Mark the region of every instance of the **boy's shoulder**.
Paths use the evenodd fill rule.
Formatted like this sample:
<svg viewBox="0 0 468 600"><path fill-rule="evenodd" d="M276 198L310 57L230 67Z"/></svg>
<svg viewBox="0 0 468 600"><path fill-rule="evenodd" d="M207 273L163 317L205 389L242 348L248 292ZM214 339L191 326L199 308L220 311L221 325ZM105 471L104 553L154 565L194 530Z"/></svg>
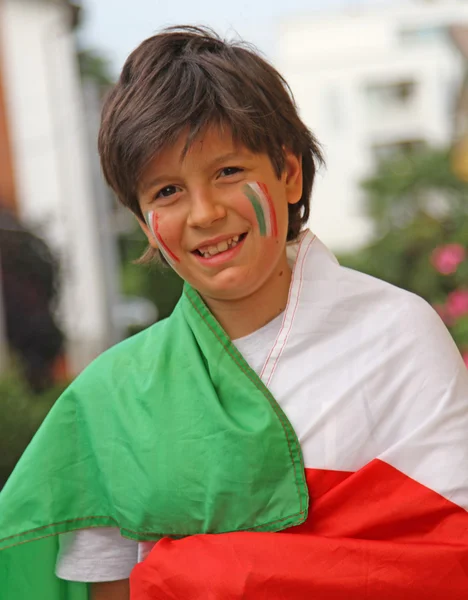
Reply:
<svg viewBox="0 0 468 600"><path fill-rule="evenodd" d="M112 346L97 357L80 373L72 383L71 387L77 389L84 387L91 382L96 385L118 385L126 380L129 376L138 377L139 373L147 372L158 356L167 351L168 335L167 335L171 319L167 318L158 322Z"/></svg>
<svg viewBox="0 0 468 600"><path fill-rule="evenodd" d="M420 310L423 306L433 312L433 310L429 303L421 297L410 291L368 274L346 267L340 265L341 275L342 281L352 287L356 296L363 295L365 300L370 303L374 302L380 307L382 311L395 309L395 307L399 307L405 311L411 312L415 310Z"/></svg>
<svg viewBox="0 0 468 600"><path fill-rule="evenodd" d="M391 390L397 381L406 382L400 391L419 385L422 390L428 377L437 382L449 382L455 373L465 371L459 351L441 318L430 304L418 295L366 274L338 265L333 280L334 297L329 293L330 302L326 332L330 339L335 339L353 350L349 353L344 352L345 359L354 363L356 372L361 369L378 374L379 380ZM375 393L377 399L380 393L377 389Z"/></svg>
<svg viewBox="0 0 468 600"><path fill-rule="evenodd" d="M435 330L446 337L447 333L445 326L434 309L426 300L412 292L398 287L385 281L369 275L340 265L340 274L339 279L342 292L342 301L347 305L347 309L359 314L360 319L367 324L372 323L376 331L392 331L393 335L403 334L409 339L413 337L421 342L421 336L427 337L429 331L434 332Z"/></svg>
<svg viewBox="0 0 468 600"><path fill-rule="evenodd" d="M413 293L370 275L345 266L341 265L332 252L315 236L310 250L309 265L304 267L304 273L299 277L308 279L305 294L310 303L324 311L329 315L334 314L336 318L346 320L348 315L353 322L357 319L362 321L379 319L404 320L420 313L432 316L435 312L425 300Z"/></svg>

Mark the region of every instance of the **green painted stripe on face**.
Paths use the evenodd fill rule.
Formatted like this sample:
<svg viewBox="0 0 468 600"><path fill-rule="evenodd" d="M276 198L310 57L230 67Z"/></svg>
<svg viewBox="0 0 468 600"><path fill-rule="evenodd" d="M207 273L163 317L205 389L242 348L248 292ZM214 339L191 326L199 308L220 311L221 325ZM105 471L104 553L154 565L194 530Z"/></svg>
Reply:
<svg viewBox="0 0 468 600"><path fill-rule="evenodd" d="M259 227L261 237L262 236L266 236L266 224L264 212L261 204L256 194L249 185L245 185L243 189L244 193L251 203L254 209Z"/></svg>

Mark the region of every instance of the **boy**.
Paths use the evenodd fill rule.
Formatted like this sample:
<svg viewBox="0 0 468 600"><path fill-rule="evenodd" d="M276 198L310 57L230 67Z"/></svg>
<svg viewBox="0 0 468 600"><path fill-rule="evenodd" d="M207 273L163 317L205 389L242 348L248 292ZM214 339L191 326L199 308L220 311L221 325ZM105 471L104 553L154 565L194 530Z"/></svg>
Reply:
<svg viewBox="0 0 468 600"><path fill-rule="evenodd" d="M329 251L306 229L310 192L321 156L318 144L301 121L281 75L246 46L225 43L209 31L188 27L169 29L144 42L128 59L119 81L105 105L99 143L105 177L122 202L135 213L151 247L145 258L158 254L187 281L182 298L171 318L116 346L93 363L60 399L24 456L0 500L1 529L8 565L3 574L10 599L27 597L16 576L15 564L28 571L24 578L37 582L46 569L20 551L42 543L59 576L33 588L34 598L50 598L82 593L78 582L91 583L93 599L228 598L264 599L466 598L468 593L468 375L454 344L435 313L420 298L369 277L340 267ZM61 533L59 551L38 538Z"/></svg>

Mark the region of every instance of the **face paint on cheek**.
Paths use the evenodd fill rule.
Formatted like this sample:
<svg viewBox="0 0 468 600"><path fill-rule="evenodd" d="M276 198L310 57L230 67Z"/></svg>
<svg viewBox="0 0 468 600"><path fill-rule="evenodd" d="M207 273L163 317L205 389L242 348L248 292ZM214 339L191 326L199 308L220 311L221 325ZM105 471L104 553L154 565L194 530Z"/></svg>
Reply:
<svg viewBox="0 0 468 600"><path fill-rule="evenodd" d="M145 219L148 226L151 232L158 244L160 250L168 262L172 265L176 263L180 262L179 258L171 251L161 236L159 229L159 215L154 211L149 211L145 213Z"/></svg>
<svg viewBox="0 0 468 600"><path fill-rule="evenodd" d="M276 213L273 202L266 185L260 182L253 182L245 185L243 189L244 194L248 198L254 209L261 236L275 237L278 235Z"/></svg>

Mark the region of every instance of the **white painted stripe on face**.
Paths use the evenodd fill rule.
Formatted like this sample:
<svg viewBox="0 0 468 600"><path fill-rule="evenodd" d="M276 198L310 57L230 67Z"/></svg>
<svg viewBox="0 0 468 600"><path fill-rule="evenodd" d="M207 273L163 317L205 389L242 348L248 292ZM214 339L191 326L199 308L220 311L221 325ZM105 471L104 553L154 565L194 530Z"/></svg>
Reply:
<svg viewBox="0 0 468 600"><path fill-rule="evenodd" d="M270 208L270 205L262 190L256 181L248 184L256 194L262 207L263 212L265 221L266 229L266 235L271 238L272 232L272 220Z"/></svg>

